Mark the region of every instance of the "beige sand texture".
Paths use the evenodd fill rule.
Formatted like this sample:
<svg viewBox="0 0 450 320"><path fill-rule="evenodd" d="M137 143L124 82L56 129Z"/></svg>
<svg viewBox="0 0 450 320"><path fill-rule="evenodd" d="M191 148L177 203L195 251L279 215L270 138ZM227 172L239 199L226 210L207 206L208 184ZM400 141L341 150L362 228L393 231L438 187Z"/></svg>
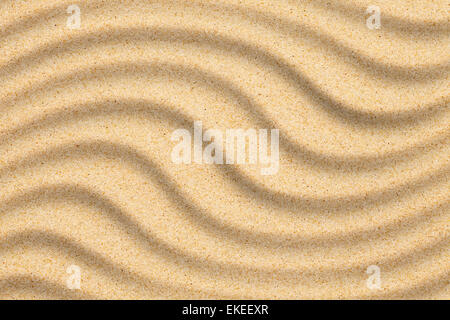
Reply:
<svg viewBox="0 0 450 320"><path fill-rule="evenodd" d="M0 2L0 220L0 298L10 299L449 299L449 234L449 122L450 21L448 0L371 1L367 0L157 0L143 1L5 0ZM171 132L182 127L192 131L193 121L202 121L204 129L253 128L280 128L280 167L277 175L261 175L258 165L223 165L173 164ZM366 25L368 5L378 5L381 10L381 29L370 30ZM380 268L381 289L368 289L366 269L373 264ZM67 8L75 3L81 10L80 29L67 28ZM81 289L67 288L71 264L81 268Z"/></svg>

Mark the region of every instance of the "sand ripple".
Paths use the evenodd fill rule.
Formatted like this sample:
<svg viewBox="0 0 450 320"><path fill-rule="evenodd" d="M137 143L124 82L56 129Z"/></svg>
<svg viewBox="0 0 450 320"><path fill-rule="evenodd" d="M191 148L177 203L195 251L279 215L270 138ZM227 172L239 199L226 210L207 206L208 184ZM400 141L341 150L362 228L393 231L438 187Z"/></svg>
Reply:
<svg viewBox="0 0 450 320"><path fill-rule="evenodd" d="M449 298L449 68L449 19L445 1L416 1L409 12L400 5L388 4L382 10L382 29L370 31L365 25L367 1L219 1L77 1L81 11L81 29L66 28L68 0L31 2L5 1L1 3L0 109L0 222L0 298L117 299L190 299L194 298L261 299L378 299ZM280 128L280 172L275 176L262 176L252 166L176 165L170 161L172 131L181 128L192 129L194 121L202 121L207 128ZM72 264L81 267L81 290L68 290L66 269ZM380 267L382 287L373 291L366 286L369 265Z"/></svg>

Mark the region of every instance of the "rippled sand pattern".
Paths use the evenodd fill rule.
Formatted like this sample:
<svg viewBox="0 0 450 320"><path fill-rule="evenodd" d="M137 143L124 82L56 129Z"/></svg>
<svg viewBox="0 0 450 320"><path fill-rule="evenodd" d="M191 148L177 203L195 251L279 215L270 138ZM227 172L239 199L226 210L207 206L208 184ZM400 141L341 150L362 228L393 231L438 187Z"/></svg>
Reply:
<svg viewBox="0 0 450 320"><path fill-rule="evenodd" d="M366 8L373 3L365 0L317 0L121 1L5 0L0 2L0 221L0 298L201 299L205 298L278 299L418 299L450 299L449 201L450 115L449 110L450 28L448 0L380 1L382 29L368 30ZM204 128L280 128L280 169L277 175L263 176L255 165L176 165L171 162L172 132L180 127L192 130L193 121L202 121ZM67 6L77 4L81 10L81 29L67 29ZM81 267L81 290L70 290L66 285L69 265ZM368 266L377 265L381 272L381 289L367 288Z"/></svg>

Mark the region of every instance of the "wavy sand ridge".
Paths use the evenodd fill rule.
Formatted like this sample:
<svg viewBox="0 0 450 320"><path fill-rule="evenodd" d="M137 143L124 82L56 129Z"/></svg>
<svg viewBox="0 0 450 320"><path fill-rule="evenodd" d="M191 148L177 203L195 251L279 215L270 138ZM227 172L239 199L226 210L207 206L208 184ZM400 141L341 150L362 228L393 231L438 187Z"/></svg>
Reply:
<svg viewBox="0 0 450 320"><path fill-rule="evenodd" d="M0 93L0 220L0 297L5 298L146 298L286 298L449 298L449 71L450 65L448 3L441 1L411 1L410 7L387 4L381 8L382 28L370 31L365 25L367 1L202 1L77 1L81 11L81 29L68 29L66 8L74 1L28 1L3 1L0 5L1 22ZM177 165L171 162L172 132L180 128L192 129L195 121L202 121L205 131L209 128L280 128L280 169L277 175L263 176L255 165ZM81 290L68 290L66 269L72 264L81 268ZM381 272L381 289L371 290L366 285L368 266L377 265Z"/></svg>

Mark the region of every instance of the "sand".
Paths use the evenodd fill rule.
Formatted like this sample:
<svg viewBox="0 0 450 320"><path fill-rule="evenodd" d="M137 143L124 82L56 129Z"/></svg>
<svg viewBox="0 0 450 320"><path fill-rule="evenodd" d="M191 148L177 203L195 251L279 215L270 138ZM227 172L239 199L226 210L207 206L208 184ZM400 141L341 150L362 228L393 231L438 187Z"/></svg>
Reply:
<svg viewBox="0 0 450 320"><path fill-rule="evenodd" d="M449 299L449 237L449 122L449 3L443 0L378 1L356 0L316 0L122 1L6 0L0 2L0 111L0 298L5 299L426 299ZM171 159L173 131L182 128L192 130L193 121L202 121L204 128L280 129L280 166L277 175L262 175L256 165L174 164ZM372 4L380 6L381 28L370 30L366 25L366 8ZM81 28L69 28L67 8L75 4L80 8ZM79 269L79 289L72 285ZM379 270L379 277L366 271Z"/></svg>

